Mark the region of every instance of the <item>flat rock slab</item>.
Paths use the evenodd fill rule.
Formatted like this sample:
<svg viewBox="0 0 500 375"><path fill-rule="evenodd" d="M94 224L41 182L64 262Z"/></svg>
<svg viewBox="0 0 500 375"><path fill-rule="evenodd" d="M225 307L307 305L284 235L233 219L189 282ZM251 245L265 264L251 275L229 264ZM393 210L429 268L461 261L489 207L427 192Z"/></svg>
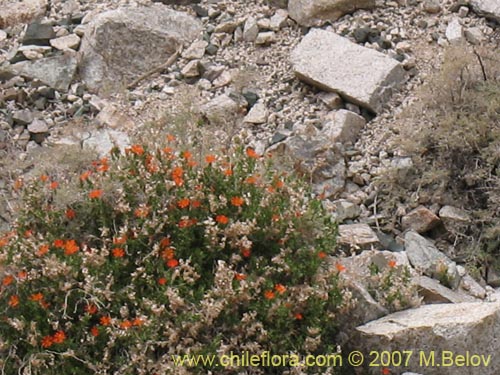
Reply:
<svg viewBox="0 0 500 375"><path fill-rule="evenodd" d="M493 375L498 373L500 366L500 357L497 353L500 349L500 318L500 303L474 302L455 304L437 304L424 306L391 314L375 321L370 322L357 328L355 340L351 342L355 347L368 355L370 351L400 351L411 351L406 370L424 373L428 375ZM389 367L390 373L398 373L402 368L393 368ZM380 374L380 368L372 368L371 374ZM403 357L404 363L407 357Z"/></svg>
<svg viewBox="0 0 500 375"><path fill-rule="evenodd" d="M90 22L82 42L80 50L82 56L79 66L80 74L90 90L96 91L103 89L115 90L127 85L139 76L165 63L168 59L181 45L189 43L195 39L202 30L200 22L190 15L172 10L162 5L158 4L150 7L122 8L101 13Z"/></svg>
<svg viewBox="0 0 500 375"><path fill-rule="evenodd" d="M472 6L474 11L480 15L484 16L487 18L492 19L500 23L500 1L496 0L471 0L470 2Z"/></svg>
<svg viewBox="0 0 500 375"><path fill-rule="evenodd" d="M0 0L0 29L6 28L21 23L27 23L34 19L43 15L46 11L48 2L45 0L25 0L21 1L9 0Z"/></svg>
<svg viewBox="0 0 500 375"><path fill-rule="evenodd" d="M378 238L374 231L370 227L369 225L360 223L362 224L353 224L339 225L339 231L338 244L345 246L349 246L355 249L357 248L362 249L369 249L372 247L380 247L380 243Z"/></svg>
<svg viewBox="0 0 500 375"><path fill-rule="evenodd" d="M380 110L389 99L393 93L406 79L404 69L400 63L384 54L358 45L345 38L334 33L318 29L312 29L292 52L291 60L295 74L305 82L318 87L325 91L336 92L348 101L368 109L376 113Z"/></svg>

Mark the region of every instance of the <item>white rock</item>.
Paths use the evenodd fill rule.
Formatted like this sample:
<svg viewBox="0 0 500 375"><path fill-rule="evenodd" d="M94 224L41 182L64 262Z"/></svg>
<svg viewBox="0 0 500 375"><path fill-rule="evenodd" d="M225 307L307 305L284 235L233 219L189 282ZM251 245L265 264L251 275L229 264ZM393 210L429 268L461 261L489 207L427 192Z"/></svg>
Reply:
<svg viewBox="0 0 500 375"><path fill-rule="evenodd" d="M500 23L500 2L497 0L471 0L470 2L475 12L486 17L494 20Z"/></svg>
<svg viewBox="0 0 500 375"><path fill-rule="evenodd" d="M187 78L191 78L199 76L200 72L199 71L199 60L192 60L187 64L185 65L181 71L182 75Z"/></svg>
<svg viewBox="0 0 500 375"><path fill-rule="evenodd" d="M213 124L219 124L227 122L233 120L238 113L240 109L239 104L226 94L223 94L216 97L201 107L201 111L209 121Z"/></svg>
<svg viewBox="0 0 500 375"><path fill-rule="evenodd" d="M73 49L77 49L80 43L80 37L75 34L69 34L71 35L64 36L54 39L50 40L50 42L51 46L59 50Z"/></svg>
<svg viewBox="0 0 500 375"><path fill-rule="evenodd" d="M99 130L91 131L81 135L83 148L87 149L91 149L97 152L101 156L107 156L114 147L118 147L122 151L126 148L130 146L131 142L127 134L121 131L109 129L101 129Z"/></svg>
<svg viewBox="0 0 500 375"><path fill-rule="evenodd" d="M259 27L258 27L256 19L254 17L250 16L251 17L248 17L244 25L242 37L244 41L250 42L254 42L257 38L259 31Z"/></svg>
<svg viewBox="0 0 500 375"><path fill-rule="evenodd" d="M250 110L248 114L245 116L244 121L245 123L260 124L265 123L267 120L268 116L268 112L266 107L264 103L260 101L258 101Z"/></svg>
<svg viewBox="0 0 500 375"><path fill-rule="evenodd" d="M3 30L0 29L0 42L1 42L7 39L7 33Z"/></svg>
<svg viewBox="0 0 500 375"><path fill-rule="evenodd" d="M379 111L392 95L394 90L398 88L405 80L405 72L401 64L395 60L379 52L358 45L334 33L317 29L312 29L292 52L291 59L295 74L301 79L326 91L333 91L338 93L349 101L375 112Z"/></svg>
<svg viewBox="0 0 500 375"><path fill-rule="evenodd" d="M454 18L447 26L445 34L447 39L452 45L461 43L463 40L463 28L460 22L457 18Z"/></svg>
<svg viewBox="0 0 500 375"><path fill-rule="evenodd" d="M466 29L464 33L466 40L470 43L474 45L479 45L485 38L480 28L476 27L473 27Z"/></svg>
<svg viewBox="0 0 500 375"><path fill-rule="evenodd" d="M182 55L184 58L192 60L193 59L200 59L204 56L206 47L207 47L209 43L207 41L203 40L198 40L194 42L193 42L190 47L183 52Z"/></svg>
<svg viewBox="0 0 500 375"><path fill-rule="evenodd" d="M278 31L286 25L286 22L288 18L288 13L286 10L282 9L278 9L275 14L271 17L269 26L271 30L276 31Z"/></svg>
<svg viewBox="0 0 500 375"><path fill-rule="evenodd" d="M262 32L258 33L255 43L258 45L267 45L275 42L276 40L276 35L274 31L270 31L266 32Z"/></svg>
<svg viewBox="0 0 500 375"><path fill-rule="evenodd" d="M327 117L327 122L323 125L322 134L327 137L333 142L338 142L346 144L353 144L357 141L360 131L365 127L366 123L364 118L350 111L340 109L340 110L329 113Z"/></svg>
<svg viewBox="0 0 500 375"><path fill-rule="evenodd" d="M331 110L338 109L342 108L343 105L343 101L339 94L332 92L320 92L322 93L318 94L318 98Z"/></svg>

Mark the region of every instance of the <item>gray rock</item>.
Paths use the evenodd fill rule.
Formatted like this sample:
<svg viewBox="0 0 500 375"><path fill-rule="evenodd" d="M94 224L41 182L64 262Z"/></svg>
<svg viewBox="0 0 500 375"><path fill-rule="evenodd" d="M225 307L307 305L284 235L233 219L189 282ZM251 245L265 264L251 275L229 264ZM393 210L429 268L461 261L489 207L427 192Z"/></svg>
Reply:
<svg viewBox="0 0 500 375"><path fill-rule="evenodd" d="M22 109L24 110L20 110L13 113L12 118L15 124L22 125L27 125L31 123L34 119L34 116L32 112L28 109Z"/></svg>
<svg viewBox="0 0 500 375"><path fill-rule="evenodd" d="M96 118L96 123L103 127L114 129L129 130L134 128L135 124L134 122L124 111L112 104L109 104L104 101L99 101L99 98L95 97L94 96L92 105L99 106L97 107L102 108Z"/></svg>
<svg viewBox="0 0 500 375"><path fill-rule="evenodd" d="M235 119L238 115L241 109L239 104L226 94L223 94L216 97L201 107L201 111L211 124L218 124L229 123Z"/></svg>
<svg viewBox="0 0 500 375"><path fill-rule="evenodd" d="M260 101L259 101L250 109L249 113L245 116L244 121L245 123L260 124L265 123L267 120L268 116L268 112L266 107L264 103Z"/></svg>
<svg viewBox="0 0 500 375"><path fill-rule="evenodd" d="M500 23L500 2L497 0L471 0L470 3L474 11L478 14L486 17Z"/></svg>
<svg viewBox="0 0 500 375"><path fill-rule="evenodd" d="M460 281L460 277L455 262L451 261L448 257L437 249L430 241L413 231L408 231L405 236L405 249L409 260L413 267L428 276L444 282L454 289L458 287Z"/></svg>
<svg viewBox="0 0 500 375"><path fill-rule="evenodd" d="M7 39L7 33L3 30L0 29L0 42L2 42Z"/></svg>
<svg viewBox="0 0 500 375"><path fill-rule="evenodd" d="M186 64L181 71L182 75L187 78L191 78L196 77L200 75L199 66L199 60L192 60Z"/></svg>
<svg viewBox="0 0 500 375"><path fill-rule="evenodd" d="M38 22L34 22L29 25L24 36L23 41L23 45L49 45L50 40L56 37L55 33L52 26L48 24L42 24Z"/></svg>
<svg viewBox="0 0 500 375"><path fill-rule="evenodd" d="M197 40L191 44L191 46L182 53L182 57L183 57L190 60L195 59L200 59L204 56L206 48L207 48L209 44L207 41L201 40Z"/></svg>
<svg viewBox="0 0 500 375"><path fill-rule="evenodd" d="M476 27L472 27L465 30L464 35L467 41L472 44L475 45L479 45L485 38L480 28Z"/></svg>
<svg viewBox="0 0 500 375"><path fill-rule="evenodd" d="M168 5L185 5L198 4L202 1L200 0L152 0L152 2L156 3L160 3Z"/></svg>
<svg viewBox="0 0 500 375"><path fill-rule="evenodd" d="M411 229L419 233L424 233L434 228L441 220L430 210L423 206L419 206L406 215L402 219L402 225L403 229Z"/></svg>
<svg viewBox="0 0 500 375"><path fill-rule="evenodd" d="M0 23L0 29L2 29L22 23L29 23L34 19L41 16L46 12L48 1L46 0L23 0L22 2L12 1L7 2L3 1L1 2Z"/></svg>
<svg viewBox="0 0 500 375"><path fill-rule="evenodd" d="M425 365L425 375L467 375L471 374L492 375L497 374L500 367L500 358L496 355L500 349L500 341L495 339L500 335L500 303L472 302L454 304L432 304L391 314L375 321L370 322L356 329L357 333L350 343L367 355L372 351L395 351L403 349L412 352L405 369L411 371L421 371ZM474 357L474 361L469 363L477 363L477 367L465 366L465 357L469 358ZM430 361L434 356L434 366Z"/></svg>
<svg viewBox="0 0 500 375"><path fill-rule="evenodd" d="M405 80L405 72L401 64L395 60L377 51L359 46L345 38L324 30L314 29L309 32L292 52L291 58L295 74L302 80L326 91L336 92L349 101L375 112L379 111L392 95L395 89L399 87Z"/></svg>
<svg viewBox="0 0 500 375"><path fill-rule="evenodd" d="M486 290L475 280L469 275L465 273L462 277L460 284L460 289L472 296L479 299L485 299L486 297Z"/></svg>
<svg viewBox="0 0 500 375"><path fill-rule="evenodd" d="M126 148L130 146L131 142L127 134L121 131L110 129L99 129L101 130L90 131L90 136L88 136L88 132L82 135L81 137L83 140L82 145L84 149L88 149L96 151L100 156L107 156L114 147L118 147L122 151Z"/></svg>
<svg viewBox="0 0 500 375"><path fill-rule="evenodd" d="M436 280L425 276L421 276L414 279L415 284L417 285L419 290L419 294L423 297L423 301L425 304L442 303L453 303L472 302L477 301L473 297L456 292L446 287L441 284Z"/></svg>
<svg viewBox="0 0 500 375"><path fill-rule="evenodd" d="M339 225L339 234L338 241L339 245L347 246L353 249L367 249L380 247L380 243L378 238L374 231L366 224L349 224L347 225Z"/></svg>
<svg viewBox="0 0 500 375"><path fill-rule="evenodd" d="M45 58L34 61L25 61L14 64L6 68L7 71L16 75L20 75L26 78L32 79L36 79L49 86L59 91L66 92L74 77L77 67L77 59L71 54L65 54L52 57Z"/></svg>
<svg viewBox="0 0 500 375"><path fill-rule="evenodd" d="M463 231L464 228L471 223L471 217L466 211L456 207L450 206L444 206L439 210L439 215L446 229L451 232L458 232Z"/></svg>
<svg viewBox="0 0 500 375"><path fill-rule="evenodd" d="M39 144L43 142L48 134L49 130L49 128L47 124L44 120L39 119L35 119L32 123L28 125L28 130L31 135L33 140L37 143Z"/></svg>
<svg viewBox="0 0 500 375"><path fill-rule="evenodd" d="M237 21L233 20L229 20L220 23L216 26L214 32L217 33L225 33L232 34L240 24Z"/></svg>
<svg viewBox="0 0 500 375"><path fill-rule="evenodd" d="M246 19L243 30L243 40L249 42L254 42L257 38L259 31L259 27L258 27L256 19L251 16Z"/></svg>
<svg viewBox="0 0 500 375"><path fill-rule="evenodd" d="M460 44L464 39L463 33L464 34L463 28L460 22L457 18L454 18L447 26L445 34L447 39L450 43L451 44Z"/></svg>
<svg viewBox="0 0 500 375"><path fill-rule="evenodd" d="M360 131L365 127L366 123L364 118L350 111L340 109L340 110L329 113L327 117L327 122L323 125L322 134L333 142L338 142L346 144L353 144L357 141Z"/></svg>
<svg viewBox="0 0 500 375"><path fill-rule="evenodd" d="M276 40L276 35L274 31L267 31L265 32L259 32L255 41L256 45L268 45L274 43Z"/></svg>
<svg viewBox="0 0 500 375"><path fill-rule="evenodd" d="M114 90L129 83L142 74L163 64L183 44L188 43L195 39L201 31L201 23L195 18L160 5L150 7L122 8L101 13L90 22L82 42L80 50L82 56L79 66L80 75L90 90L95 91L105 88Z"/></svg>
<svg viewBox="0 0 500 375"><path fill-rule="evenodd" d="M343 200L334 201L334 211L331 216L338 222L340 223L347 219L353 219L359 216L360 212L360 207L357 205L347 200Z"/></svg>
<svg viewBox="0 0 500 375"><path fill-rule="evenodd" d="M301 25L307 27L316 26L320 26L328 21L330 22L335 21L346 14L352 13L359 9L374 9L376 5L376 0L289 0L288 7L288 11L291 18Z"/></svg>
<svg viewBox="0 0 500 375"><path fill-rule="evenodd" d="M287 11L279 8L271 18L270 21L270 29L274 31L278 31L286 25L286 22L288 18L288 13Z"/></svg>
<svg viewBox="0 0 500 375"><path fill-rule="evenodd" d="M50 45L55 48L59 50L74 49L74 50L78 49L78 47L80 43L80 37L75 34L72 34L64 36L54 39L50 40Z"/></svg>
<svg viewBox="0 0 500 375"><path fill-rule="evenodd" d="M322 93L318 94L318 98L331 110L337 109L341 109L343 106L343 101L339 94L332 92L320 92Z"/></svg>
<svg viewBox="0 0 500 375"><path fill-rule="evenodd" d="M423 3L423 8L425 12L432 14L436 14L440 12L441 10L441 5L439 0L425 0Z"/></svg>

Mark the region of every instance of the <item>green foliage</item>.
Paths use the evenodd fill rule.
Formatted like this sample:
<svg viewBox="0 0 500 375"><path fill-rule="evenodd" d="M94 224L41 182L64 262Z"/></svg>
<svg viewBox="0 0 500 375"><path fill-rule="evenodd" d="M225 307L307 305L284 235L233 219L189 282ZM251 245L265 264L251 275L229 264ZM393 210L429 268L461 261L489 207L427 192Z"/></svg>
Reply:
<svg viewBox="0 0 500 375"><path fill-rule="evenodd" d="M328 265L327 256L335 250L336 228L302 182L286 174L274 172L271 157L258 155L251 149L240 149L209 156L197 163L190 151L179 148L171 136L163 149L133 145L122 156L117 150L111 157L95 161L77 179L57 180L49 172L15 187L25 202L14 229L0 238L0 260L4 266L0 297L0 367L9 375L28 369L33 374L122 374L187 373L172 363L171 355L251 351L293 352L304 355L317 352L332 345L337 328L333 316L349 302L337 270ZM207 373L203 366L187 369L192 373ZM73 195L58 199L62 191L73 191Z"/></svg>

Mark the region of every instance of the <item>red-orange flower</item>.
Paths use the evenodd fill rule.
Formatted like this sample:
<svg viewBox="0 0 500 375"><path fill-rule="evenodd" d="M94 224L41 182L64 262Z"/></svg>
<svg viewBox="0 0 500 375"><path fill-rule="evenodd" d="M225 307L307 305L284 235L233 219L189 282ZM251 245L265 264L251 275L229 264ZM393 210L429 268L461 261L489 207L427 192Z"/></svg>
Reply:
<svg viewBox="0 0 500 375"><path fill-rule="evenodd" d="M340 263L336 263L336 265L335 266L338 272L341 272L346 270L346 267Z"/></svg>
<svg viewBox="0 0 500 375"><path fill-rule="evenodd" d="M125 244L127 240L127 236L125 235L122 236L113 238L113 243L114 245L118 245Z"/></svg>
<svg viewBox="0 0 500 375"><path fill-rule="evenodd" d="M208 155L205 157L205 161L209 164L214 163L216 160L216 156L214 155Z"/></svg>
<svg viewBox="0 0 500 375"><path fill-rule="evenodd" d="M66 337L65 331L59 330L53 335L53 342L56 343L62 343L65 341Z"/></svg>
<svg viewBox="0 0 500 375"><path fill-rule="evenodd" d="M93 326L90 330L91 335L95 337L97 337L99 334L99 329L95 326Z"/></svg>
<svg viewBox="0 0 500 375"><path fill-rule="evenodd" d="M23 180L22 178L18 178L14 181L13 186L15 191L16 189L16 191L22 188L24 184Z"/></svg>
<svg viewBox="0 0 500 375"><path fill-rule="evenodd" d="M266 290L264 293L264 297L268 300L274 299L275 297L275 293L271 290Z"/></svg>
<svg viewBox="0 0 500 375"><path fill-rule="evenodd" d="M92 172L90 171L86 171L84 172L79 176L81 177L79 177L82 182L87 180L90 176Z"/></svg>
<svg viewBox="0 0 500 375"><path fill-rule="evenodd" d="M388 262L388 266L391 268L392 268L396 267L397 263L395 260L391 260Z"/></svg>
<svg viewBox="0 0 500 375"><path fill-rule="evenodd" d="M41 344L43 348L47 348L51 347L53 343L53 339L52 336L46 336L42 339Z"/></svg>
<svg viewBox="0 0 500 375"><path fill-rule="evenodd" d="M246 151L246 153L248 157L256 159L260 157L253 148L247 148Z"/></svg>
<svg viewBox="0 0 500 375"><path fill-rule="evenodd" d="M321 252L318 252L318 256L321 260L322 259L326 258L327 254L323 251L319 251Z"/></svg>
<svg viewBox="0 0 500 375"><path fill-rule="evenodd" d="M232 176L233 174L233 172L231 168L228 168L224 170L223 173L226 176Z"/></svg>
<svg viewBox="0 0 500 375"><path fill-rule="evenodd" d="M197 208L201 207L201 202L199 200L195 200L191 202L191 204L193 208Z"/></svg>
<svg viewBox="0 0 500 375"><path fill-rule="evenodd" d="M165 260L169 260L174 258L175 256L175 250L172 248L168 247L163 250L161 254L163 259Z"/></svg>
<svg viewBox="0 0 500 375"><path fill-rule="evenodd" d="M128 320L125 320L120 323L120 328L124 329L128 329L132 327L132 323Z"/></svg>
<svg viewBox="0 0 500 375"><path fill-rule="evenodd" d="M42 301L44 297L42 293L40 292L38 293L33 294L30 296L30 300L37 302L38 302Z"/></svg>
<svg viewBox="0 0 500 375"><path fill-rule="evenodd" d="M54 181L49 185L50 189L56 190L54 189L57 189L59 187L59 183L57 181Z"/></svg>
<svg viewBox="0 0 500 375"><path fill-rule="evenodd" d="M176 137L175 136L171 134L167 134L166 138L168 142L172 142L176 140Z"/></svg>
<svg viewBox="0 0 500 375"><path fill-rule="evenodd" d="M276 284L274 287L275 290L280 294L284 294L286 291L286 287L282 284Z"/></svg>
<svg viewBox="0 0 500 375"><path fill-rule="evenodd" d="M149 212L149 208L147 207L139 207L134 210L134 216L138 218L145 218L148 216Z"/></svg>
<svg viewBox="0 0 500 375"><path fill-rule="evenodd" d="M20 301L18 296L16 295L12 295L9 299L8 304L10 305L8 306L14 307L18 306Z"/></svg>
<svg viewBox="0 0 500 375"><path fill-rule="evenodd" d="M132 321L132 325L135 326L140 326L145 322L140 318L136 318Z"/></svg>
<svg viewBox="0 0 500 375"><path fill-rule="evenodd" d="M236 273L234 277L235 280L240 281L245 280L247 276L244 274L240 273Z"/></svg>
<svg viewBox="0 0 500 375"><path fill-rule="evenodd" d="M43 174L41 175L40 176L40 181L45 182L47 182L49 178L47 175Z"/></svg>
<svg viewBox="0 0 500 375"><path fill-rule="evenodd" d="M111 319L110 317L106 315L107 316L101 316L99 322L100 320L100 324L104 326L109 326L111 323Z"/></svg>
<svg viewBox="0 0 500 375"><path fill-rule="evenodd" d="M177 202L177 206L182 209L189 207L190 203L190 200L187 198L183 198Z"/></svg>
<svg viewBox="0 0 500 375"><path fill-rule="evenodd" d="M215 219L217 223L225 225L226 224L229 222L229 218L227 216L223 215L217 215Z"/></svg>
<svg viewBox="0 0 500 375"><path fill-rule="evenodd" d="M247 248L243 248L241 251L243 257L248 258L251 256L251 249Z"/></svg>
<svg viewBox="0 0 500 375"><path fill-rule="evenodd" d="M120 248L114 248L112 251L112 253L113 257L117 258L121 258L124 257L125 253L124 249Z"/></svg>
<svg viewBox="0 0 500 375"><path fill-rule="evenodd" d="M18 278L21 279L21 280L26 278L27 276L27 272L23 270L24 271L19 271L17 275Z"/></svg>
<svg viewBox="0 0 500 375"><path fill-rule="evenodd" d="M158 284L162 286L166 285L167 281L168 280L164 277L162 277L158 279Z"/></svg>
<svg viewBox="0 0 500 375"><path fill-rule="evenodd" d="M172 178L176 185L177 186L182 186L183 184L183 174L184 172L182 168L180 167L175 167L172 171L171 176L172 174Z"/></svg>
<svg viewBox="0 0 500 375"><path fill-rule="evenodd" d="M66 218L70 220L74 219L76 217L76 213L73 209L69 208L68 208L65 213Z"/></svg>
<svg viewBox="0 0 500 375"><path fill-rule="evenodd" d="M160 241L160 245L162 248L170 246L171 242L171 241L169 237L165 237Z"/></svg>
<svg viewBox="0 0 500 375"><path fill-rule="evenodd" d="M39 256L42 256L46 254L49 250L49 245L44 244L39 247L37 253L35 253Z"/></svg>
<svg viewBox="0 0 500 375"><path fill-rule="evenodd" d="M236 196L231 198L231 204L234 206L239 207L243 205L245 201L244 200L243 198Z"/></svg>
<svg viewBox="0 0 500 375"><path fill-rule="evenodd" d="M255 185L257 182L257 177L253 176L249 176L251 177L246 178L245 182L248 184L253 185Z"/></svg>
<svg viewBox="0 0 500 375"><path fill-rule="evenodd" d="M126 149L126 152L130 152L134 154L139 156L144 154L144 150L143 146L136 144Z"/></svg>
<svg viewBox="0 0 500 375"><path fill-rule="evenodd" d="M14 277L12 275L8 275L4 277L2 281L2 285L4 286L8 286L8 285L12 284L13 280L14 282Z"/></svg>
<svg viewBox="0 0 500 375"><path fill-rule="evenodd" d="M301 320L303 319L303 315L300 313L296 313L295 312L294 317L296 320Z"/></svg>
<svg viewBox="0 0 500 375"><path fill-rule="evenodd" d="M64 248L65 244L64 240L60 239L55 239L53 243L54 247L59 248Z"/></svg>
<svg viewBox="0 0 500 375"><path fill-rule="evenodd" d="M79 251L79 247L76 242L75 240L67 240L64 247L65 249L65 255L70 255L74 254Z"/></svg>
<svg viewBox="0 0 500 375"><path fill-rule="evenodd" d="M182 157L187 160L190 160L188 159L192 158L192 153L189 151L185 151L182 153Z"/></svg>
<svg viewBox="0 0 500 375"><path fill-rule="evenodd" d="M101 189L96 189L89 192L88 197L91 199L96 199L101 198L103 194L103 190Z"/></svg>
<svg viewBox="0 0 500 375"><path fill-rule="evenodd" d="M174 268L178 266L179 262L177 259L169 259L166 263L166 265L170 268Z"/></svg>
<svg viewBox="0 0 500 375"><path fill-rule="evenodd" d="M96 314L98 310L97 306L95 304L91 303L90 304L86 304L84 308L85 312L89 313L91 315Z"/></svg>

